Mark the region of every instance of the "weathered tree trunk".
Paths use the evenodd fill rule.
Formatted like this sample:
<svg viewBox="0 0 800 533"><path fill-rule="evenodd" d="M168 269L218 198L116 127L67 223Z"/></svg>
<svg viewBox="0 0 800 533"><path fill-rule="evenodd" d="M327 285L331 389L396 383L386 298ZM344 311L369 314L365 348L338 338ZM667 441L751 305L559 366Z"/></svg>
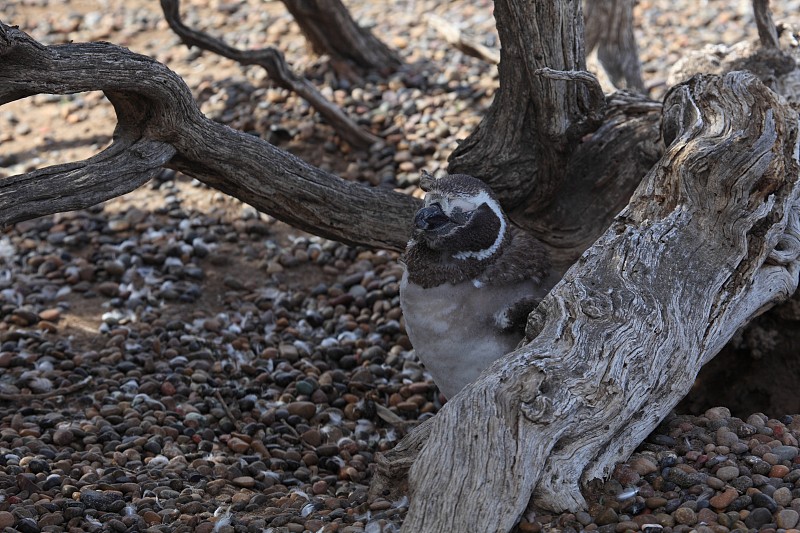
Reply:
<svg viewBox="0 0 800 533"><path fill-rule="evenodd" d="M634 31L633 10L634 0L587 0L584 5L585 31L585 47L588 54L596 48L598 52L598 59L615 87L632 89L643 93L645 89Z"/></svg>
<svg viewBox="0 0 800 533"><path fill-rule="evenodd" d="M166 19L171 28L188 47L196 46L236 61L243 65L258 65L265 69L272 80L281 87L294 92L306 100L320 113L345 141L357 148L367 148L381 139L355 124L340 108L326 99L308 80L293 73L287 64L283 55L279 50L271 47L255 50L243 51L232 47L220 40L188 27L181 21L179 0L161 0L161 5Z"/></svg>
<svg viewBox="0 0 800 533"><path fill-rule="evenodd" d="M580 0L519 2L514 0L496 0L494 12L501 43L501 60L499 66L500 85L490 108L477 128L452 154L449 163L450 173L466 173L480 178L490 185L511 217L519 223L512 209L519 206L536 211L552 199L562 180L564 171L572 153L584 135L597 129L600 123L603 102L592 98L593 91L583 83L552 79L541 74L540 69L548 68L560 71L585 71L585 57L583 47L583 26Z"/></svg>
<svg viewBox="0 0 800 533"><path fill-rule="evenodd" d="M418 434L413 446L404 446L406 466L413 452L420 450L410 470L410 509L402 530L416 533L450 531L509 531L531 499L552 511L584 507L581 485L609 474L615 462L626 457L689 390L700 367L716 354L741 326L777 301L791 295L797 288L800 220L797 114L751 74L739 72L722 77L698 77L672 91L665 104L663 131L668 150L637 189L629 203L603 235L566 274L528 320L527 344L494 364L473 384L451 399L423 431L430 434L425 444Z"/></svg>
<svg viewBox="0 0 800 533"><path fill-rule="evenodd" d="M490 184L514 222L532 232L549 247L556 280L604 230L663 151L659 138L660 105L635 94L619 93L604 101L597 80L589 80L585 68L580 0L519 2L514 0L496 0L495 14L501 44L500 85L492 105L474 132L455 150L450 159L450 171L475 175ZM562 71L570 76L554 77L551 69Z"/></svg>
<svg viewBox="0 0 800 533"><path fill-rule="evenodd" d="M340 0L281 0L292 15L315 52L319 54L328 54L335 63L348 63L360 69L376 71L384 75L391 73L403 64L395 52L378 39L367 29L358 25ZM340 70L342 65L336 65Z"/></svg>
<svg viewBox="0 0 800 533"><path fill-rule="evenodd" d="M114 106L118 121L112 146L86 161L55 166L0 180L0 225L56 212L84 208L115 197L138 187L164 167L176 169L301 229L341 241L399 250L404 248L409 232L409 222L421 202L404 194L345 181L312 166L258 138L214 122L201 114L188 88L177 75L153 59L107 43L72 44L43 46L18 30L0 23L0 105L38 93L57 94L102 90Z"/></svg>

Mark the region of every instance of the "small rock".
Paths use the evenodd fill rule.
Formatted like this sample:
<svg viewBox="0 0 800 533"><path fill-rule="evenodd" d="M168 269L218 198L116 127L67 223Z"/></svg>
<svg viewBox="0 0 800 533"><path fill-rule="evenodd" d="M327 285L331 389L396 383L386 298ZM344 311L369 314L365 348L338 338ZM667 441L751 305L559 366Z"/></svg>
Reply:
<svg viewBox="0 0 800 533"><path fill-rule="evenodd" d="M255 479L249 476L241 476L233 479L231 481L232 484L240 487L247 488L251 488L255 486Z"/></svg>
<svg viewBox="0 0 800 533"><path fill-rule="evenodd" d="M38 533L42 530L37 524L37 522L31 518L21 518L16 524L16 529L21 533Z"/></svg>
<svg viewBox="0 0 800 533"><path fill-rule="evenodd" d="M70 444L74 441L74 434L70 429L66 428L59 428L54 431L52 438L53 443L59 446L66 446Z"/></svg>
<svg viewBox="0 0 800 533"><path fill-rule="evenodd" d="M639 455L632 457L628 463L631 468L637 472L641 477L655 472L658 470L658 465L655 460L643 455Z"/></svg>
<svg viewBox="0 0 800 533"><path fill-rule="evenodd" d="M792 509L783 509L777 513L776 522L779 528L784 529L789 529L793 528L797 525L800 520L800 513Z"/></svg>
<svg viewBox="0 0 800 533"><path fill-rule="evenodd" d="M783 445L774 447L771 452L777 455L781 461L787 461L791 462L797 457L800 452L797 446L788 446Z"/></svg>
<svg viewBox="0 0 800 533"><path fill-rule="evenodd" d="M727 482L732 480L739 476L739 468L735 466L726 466L718 469L715 475L720 479Z"/></svg>
<svg viewBox="0 0 800 533"><path fill-rule="evenodd" d="M697 514L693 510L686 507L680 507L674 511L673 516L676 522L680 524L687 525L694 525L697 521Z"/></svg>
<svg viewBox="0 0 800 533"><path fill-rule="evenodd" d="M610 507L606 507L596 516L595 521L600 526L616 523L618 520L618 516L615 510Z"/></svg>
<svg viewBox="0 0 800 533"><path fill-rule="evenodd" d="M707 410L704 414L705 417L712 421L721 420L726 420L731 417L731 413L729 409L725 407L715 407Z"/></svg>
<svg viewBox="0 0 800 533"><path fill-rule="evenodd" d="M777 504L774 499L766 494L758 492L751 496L753 505L767 509L771 512L775 512L777 509Z"/></svg>
<svg viewBox="0 0 800 533"><path fill-rule="evenodd" d="M116 297L119 293L119 284L113 281L104 281L106 282L99 283L96 287L97 292L102 295L108 297Z"/></svg>
<svg viewBox="0 0 800 533"><path fill-rule="evenodd" d="M772 519L772 513L767 509L763 507L758 507L751 512L744 520L745 524L748 528L753 528L758 529L765 524L769 523Z"/></svg>
<svg viewBox="0 0 800 533"><path fill-rule="evenodd" d="M55 323L59 320L61 314L59 309L54 308L44 310L39 313L39 318L42 320Z"/></svg>
<svg viewBox="0 0 800 533"><path fill-rule="evenodd" d="M241 439L237 437L234 437L228 440L227 445L234 453L246 453L250 448L250 444Z"/></svg>
<svg viewBox="0 0 800 533"><path fill-rule="evenodd" d="M730 487L722 493L716 495L712 497L709 501L710 505L716 509L726 509L734 499L738 496L738 491L734 488Z"/></svg>
<svg viewBox="0 0 800 533"><path fill-rule="evenodd" d="M772 478L782 478L788 474L790 470L789 468L781 464L776 464L769 470L768 476Z"/></svg>
<svg viewBox="0 0 800 533"><path fill-rule="evenodd" d="M118 512L125 507L125 502L122 493L117 491L99 491L87 489L83 489L80 493L80 501L88 507L94 509L107 512Z"/></svg>
<svg viewBox="0 0 800 533"><path fill-rule="evenodd" d="M296 415L306 419L311 419L316 413L317 406L311 402L293 402L288 404L286 408L288 412L292 415Z"/></svg>
<svg viewBox="0 0 800 533"><path fill-rule="evenodd" d="M772 495L773 498L778 505L786 507L790 505L793 499L791 490L787 487L781 487L776 490Z"/></svg>
<svg viewBox="0 0 800 533"><path fill-rule="evenodd" d="M12 513L7 511L0 511L0 528L9 528L14 525L15 519Z"/></svg>
<svg viewBox="0 0 800 533"><path fill-rule="evenodd" d="M731 431L727 427L722 427L717 430L716 435L716 441L717 445L730 447L735 443L739 442L739 436Z"/></svg>

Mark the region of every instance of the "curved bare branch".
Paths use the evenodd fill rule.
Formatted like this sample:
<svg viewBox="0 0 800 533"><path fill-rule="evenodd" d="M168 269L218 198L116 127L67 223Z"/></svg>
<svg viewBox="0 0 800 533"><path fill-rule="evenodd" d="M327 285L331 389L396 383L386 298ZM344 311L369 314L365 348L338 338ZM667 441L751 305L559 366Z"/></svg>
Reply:
<svg viewBox="0 0 800 533"><path fill-rule="evenodd" d="M166 19L171 28L188 47L195 46L233 60L243 65L257 65L264 68L272 80L280 86L296 93L303 98L326 119L342 138L355 147L364 148L381 141L381 139L360 127L354 122L337 106L328 101L308 80L293 73L287 64L283 55L279 50L271 47L255 50L239 50L203 32L189 28L180 19L179 0L161 0L161 5Z"/></svg>
<svg viewBox="0 0 800 533"><path fill-rule="evenodd" d="M43 46L21 31L0 23L0 105L35 93L62 94L103 90L116 109L118 124L114 134L115 142L110 148L87 161L54 167L0 180L0 224L96 203L120 193L123 189L108 190L108 184L131 180L126 186L129 190L149 179L158 164L179 170L300 229L344 242L402 251L408 238L408 225L420 201L401 193L348 182L312 166L258 138L214 122L202 114L181 78L153 59L105 42ZM78 182L83 187L81 204L51 202L56 195L70 196L69 190ZM130 172L143 171L142 177L133 178ZM46 182L36 180L45 176L54 181ZM40 207L50 200L50 210Z"/></svg>

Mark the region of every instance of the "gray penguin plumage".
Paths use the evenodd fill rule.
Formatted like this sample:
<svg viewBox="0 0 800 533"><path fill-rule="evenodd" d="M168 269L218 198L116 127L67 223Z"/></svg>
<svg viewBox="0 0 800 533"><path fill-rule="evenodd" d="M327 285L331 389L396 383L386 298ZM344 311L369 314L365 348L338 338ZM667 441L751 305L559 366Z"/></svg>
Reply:
<svg viewBox="0 0 800 533"><path fill-rule="evenodd" d="M546 251L540 241L511 224L491 190L484 182L471 176L456 174L436 179L423 171L420 187L426 191L425 204L415 215L413 233L402 259L405 271L400 287L400 300L409 337L418 357L430 372L442 393L449 399L471 382L496 359L513 350L522 338L527 315L545 294L542 284L549 268Z"/></svg>

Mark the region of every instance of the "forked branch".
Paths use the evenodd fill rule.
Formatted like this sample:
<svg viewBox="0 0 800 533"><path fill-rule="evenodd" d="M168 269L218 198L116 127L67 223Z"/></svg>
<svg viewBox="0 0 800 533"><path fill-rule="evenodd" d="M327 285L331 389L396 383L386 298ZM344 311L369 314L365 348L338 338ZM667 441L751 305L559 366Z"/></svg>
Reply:
<svg viewBox="0 0 800 533"><path fill-rule="evenodd" d="M111 147L85 161L56 166L0 180L0 226L49 213L89 206L130 191L150 179L163 166L179 170L298 228L344 242L402 251L408 238L408 225L420 201L404 194L345 181L308 164L261 139L214 122L201 113L185 83L177 75L153 59L105 42L43 46L18 29L0 23L0 105L35 94L64 94L102 90L114 106L118 122Z"/></svg>

